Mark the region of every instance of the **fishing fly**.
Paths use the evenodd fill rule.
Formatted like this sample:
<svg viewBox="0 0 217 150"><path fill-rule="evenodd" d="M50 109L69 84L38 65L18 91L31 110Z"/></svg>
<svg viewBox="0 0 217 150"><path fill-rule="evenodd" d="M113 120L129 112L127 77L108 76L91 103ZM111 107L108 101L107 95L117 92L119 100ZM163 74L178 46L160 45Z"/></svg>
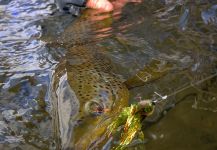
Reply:
<svg viewBox="0 0 217 150"><path fill-rule="evenodd" d="M174 92L167 95L162 96L162 95L155 91L154 94L158 96L158 98L155 98L151 100L142 100L136 104L132 104L128 107L123 108L121 112L120 113L108 127L108 136L110 136L116 133L121 127L120 141L119 145L117 147L113 147L113 149L117 150L121 150L126 148L132 141L136 136L136 135L140 135L138 136L140 140L144 140L144 136L142 130L141 132L142 125L142 121L147 117L152 115L154 111L156 105L157 105L163 101L165 101L170 97L175 95L193 86L198 85L204 82L217 76L217 73L214 74L209 76L205 78L194 83L191 83L180 89Z"/></svg>

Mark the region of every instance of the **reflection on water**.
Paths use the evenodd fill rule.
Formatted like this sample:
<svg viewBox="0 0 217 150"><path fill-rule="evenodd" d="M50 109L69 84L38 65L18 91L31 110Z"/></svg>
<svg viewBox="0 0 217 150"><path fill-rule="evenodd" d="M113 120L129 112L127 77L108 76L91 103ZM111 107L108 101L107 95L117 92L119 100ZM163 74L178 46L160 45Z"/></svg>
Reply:
<svg viewBox="0 0 217 150"><path fill-rule="evenodd" d="M49 88L49 84L51 72L57 61L55 61L45 48L44 42L39 40L42 31L41 26L36 23L39 20L47 18L52 13L50 3L44 0L18 0L4 1L0 1L0 60L0 97L1 101L0 108L1 113L0 118L1 122L0 137L1 149L47 149L52 143L49 139L52 135L51 127L50 125L51 119L48 112L49 108L49 103L47 100L47 92Z"/></svg>
<svg viewBox="0 0 217 150"><path fill-rule="evenodd" d="M136 97L149 98L157 97L154 92L164 95L171 95L166 101L162 101L157 107L155 114L144 122L145 144L134 144L128 149L185 149L217 149L216 122L215 116L217 109L217 77L210 78L202 83L197 84L202 80L211 75L215 74L217 70L217 56L216 3L212 1L192 1L188 2L180 0L174 1L169 0L155 1L144 0L140 5L130 4L122 8L122 13L119 8L112 14L100 14L90 10L84 13L88 16L87 20L84 16L82 22L77 25L72 22L73 18L69 15L62 15L56 14L52 16L53 11L49 2L45 0L34 0L30 1L16 0L0 1L0 99L0 149L59 149L71 144L72 131L75 124L72 117L78 112L79 104L76 93L76 87L71 88L78 83L73 83L73 65L81 64L87 60L91 61L90 65L107 66L103 68L98 68L101 76L106 77L106 73L102 74L102 70L109 70L107 63L113 67L113 73L123 81L135 75L135 73L148 65L154 60L161 62L159 66L169 63L173 66L172 71L156 80L141 87L130 89L130 103L135 102ZM84 46L90 49L86 50L81 49L75 53L70 48L74 46ZM82 83L88 83L88 71L87 66L85 72ZM101 54L93 57L96 52L95 47ZM102 97L106 97L106 92L101 91ZM102 81L94 81L96 85ZM45 42L49 43L45 47ZM78 128L82 132L87 132ZM81 85L87 87L89 85ZM177 93L181 89L185 89ZM43 36L41 41L42 32Z"/></svg>

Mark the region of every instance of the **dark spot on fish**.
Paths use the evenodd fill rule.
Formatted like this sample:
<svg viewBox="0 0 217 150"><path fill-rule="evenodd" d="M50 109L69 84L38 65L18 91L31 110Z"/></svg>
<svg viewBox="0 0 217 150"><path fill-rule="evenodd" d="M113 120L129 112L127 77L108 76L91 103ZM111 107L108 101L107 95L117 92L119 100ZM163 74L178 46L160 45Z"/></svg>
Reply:
<svg viewBox="0 0 217 150"><path fill-rule="evenodd" d="M75 126L79 126L83 121L82 119L78 119L77 121L76 119L76 123Z"/></svg>
<svg viewBox="0 0 217 150"><path fill-rule="evenodd" d="M104 91L108 94L109 94L109 91L107 90Z"/></svg>
<svg viewBox="0 0 217 150"><path fill-rule="evenodd" d="M109 86L105 86L106 89L109 90Z"/></svg>

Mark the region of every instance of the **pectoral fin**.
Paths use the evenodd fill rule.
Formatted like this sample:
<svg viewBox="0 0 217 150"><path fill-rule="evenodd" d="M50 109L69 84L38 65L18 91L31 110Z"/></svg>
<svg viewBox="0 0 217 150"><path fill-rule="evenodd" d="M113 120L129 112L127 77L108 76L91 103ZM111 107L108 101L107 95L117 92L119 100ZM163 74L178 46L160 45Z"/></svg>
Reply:
<svg viewBox="0 0 217 150"><path fill-rule="evenodd" d="M168 71L172 69L172 64L168 63L167 63L164 61L153 59L150 64L146 66L141 70L134 75L134 76L130 78L126 81L124 82L129 89L131 89L135 87L143 86L144 85L148 82L150 82L159 78L168 73Z"/></svg>

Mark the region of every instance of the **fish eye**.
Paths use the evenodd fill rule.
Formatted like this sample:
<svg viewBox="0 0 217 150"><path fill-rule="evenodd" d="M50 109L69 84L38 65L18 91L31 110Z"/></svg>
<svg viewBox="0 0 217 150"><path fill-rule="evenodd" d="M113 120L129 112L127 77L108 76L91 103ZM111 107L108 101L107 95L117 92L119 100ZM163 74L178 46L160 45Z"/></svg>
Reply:
<svg viewBox="0 0 217 150"><path fill-rule="evenodd" d="M80 126L78 125L82 124L83 120L82 119L78 119L77 121L76 119L75 126Z"/></svg>
<svg viewBox="0 0 217 150"><path fill-rule="evenodd" d="M90 101L86 103L85 106L85 112L90 115L98 116L104 113L104 106L99 103L100 102L94 101Z"/></svg>

